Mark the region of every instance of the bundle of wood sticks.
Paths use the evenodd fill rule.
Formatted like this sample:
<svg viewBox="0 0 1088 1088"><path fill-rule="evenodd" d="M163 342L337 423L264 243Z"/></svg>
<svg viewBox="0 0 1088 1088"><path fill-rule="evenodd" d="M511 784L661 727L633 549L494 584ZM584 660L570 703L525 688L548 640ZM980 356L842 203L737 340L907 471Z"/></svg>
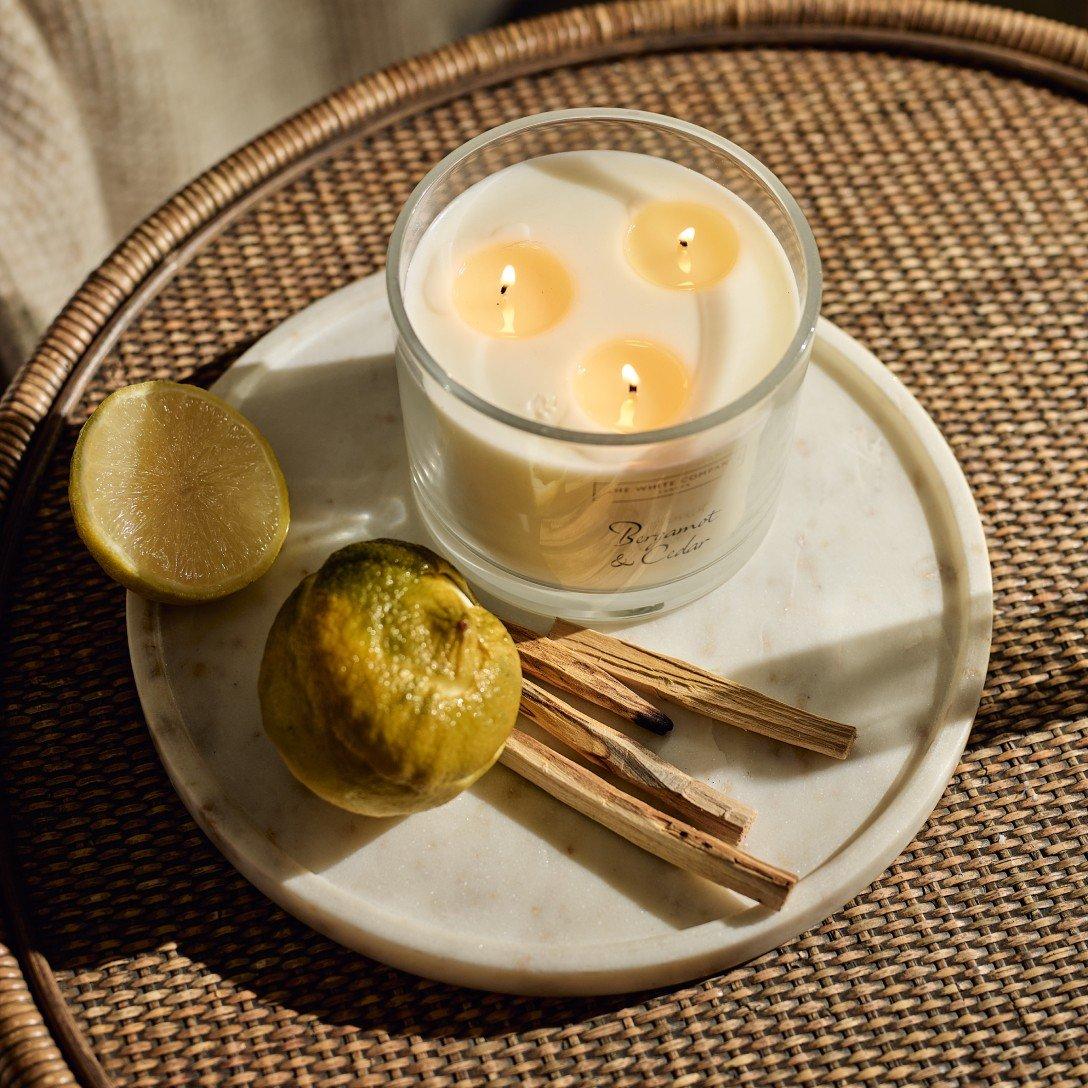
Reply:
<svg viewBox="0 0 1088 1088"><path fill-rule="evenodd" d="M754 857L739 845L756 812L677 768L623 732L578 710L534 681L544 681L662 736L673 728L670 718L644 696L653 695L721 722L838 759L847 757L856 737L856 729L785 704L686 662L648 651L614 637L558 621L547 635L539 635L511 623L506 624L518 646L524 675L521 710L529 720L592 763L632 786L650 800L628 793L530 735L515 729L501 756L503 764L569 806L666 861L778 910L796 882L796 875Z"/></svg>

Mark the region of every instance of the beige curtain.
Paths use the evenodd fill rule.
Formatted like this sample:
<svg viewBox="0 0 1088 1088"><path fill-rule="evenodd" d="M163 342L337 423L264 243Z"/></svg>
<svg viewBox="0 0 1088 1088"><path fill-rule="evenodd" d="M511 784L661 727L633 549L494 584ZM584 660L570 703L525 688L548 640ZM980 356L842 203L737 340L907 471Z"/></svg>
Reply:
<svg viewBox="0 0 1088 1088"><path fill-rule="evenodd" d="M45 326L86 275L128 230L186 181L253 136L314 99L368 71L486 25L500 13L503 0L0 0L0 371L0 382L25 360Z"/></svg>

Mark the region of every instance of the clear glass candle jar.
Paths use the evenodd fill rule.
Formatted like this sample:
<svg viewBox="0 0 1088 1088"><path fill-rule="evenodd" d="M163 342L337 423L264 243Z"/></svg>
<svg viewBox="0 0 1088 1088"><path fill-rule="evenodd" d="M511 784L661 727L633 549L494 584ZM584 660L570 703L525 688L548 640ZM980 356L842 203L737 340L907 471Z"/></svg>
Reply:
<svg viewBox="0 0 1088 1088"><path fill-rule="evenodd" d="M753 555L771 523L791 443L797 398L814 341L821 291L820 261L812 233L795 201L770 171L748 153L715 134L673 118L620 109L578 109L526 117L483 134L446 157L419 184L404 207L391 239L386 276L397 336L396 363L413 489L421 516L443 552L478 586L529 611L579 620L620 619L678 607L726 581ZM631 433L571 430L521 416L489 402L450 375L452 361L427 351L410 321L405 302L405 278L422 236L447 206L476 182L515 163L560 151L605 149L659 156L695 170L735 193L763 219L784 250L797 291L799 318L786 352L768 364L764 377L740 397L703 415L658 429Z"/></svg>

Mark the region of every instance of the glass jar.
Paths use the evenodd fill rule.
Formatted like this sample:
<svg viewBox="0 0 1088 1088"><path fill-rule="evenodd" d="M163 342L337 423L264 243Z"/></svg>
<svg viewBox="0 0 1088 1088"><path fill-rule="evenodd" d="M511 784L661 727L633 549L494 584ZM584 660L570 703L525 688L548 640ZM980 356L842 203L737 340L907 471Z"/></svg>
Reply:
<svg viewBox="0 0 1088 1088"><path fill-rule="evenodd" d="M657 612L687 603L729 579L752 556L770 526L790 449L797 399L814 341L821 294L821 269L814 238L797 204L773 174L754 157L718 135L673 118L622 109L576 109L523 118L480 135L442 160L417 186L400 215L390 243L387 272L389 300L397 332L396 363L413 490L423 520L442 551L480 587L529 611L579 620L614 620ZM700 416L658 430L624 433L569 430L517 415L490 403L456 380L424 346L408 318L404 296L407 271L423 233L455 198L481 179L510 165L546 154L581 149L613 149L663 157L701 173L739 195L770 227L786 254L797 289L800 317L789 347L755 386L733 401Z"/></svg>

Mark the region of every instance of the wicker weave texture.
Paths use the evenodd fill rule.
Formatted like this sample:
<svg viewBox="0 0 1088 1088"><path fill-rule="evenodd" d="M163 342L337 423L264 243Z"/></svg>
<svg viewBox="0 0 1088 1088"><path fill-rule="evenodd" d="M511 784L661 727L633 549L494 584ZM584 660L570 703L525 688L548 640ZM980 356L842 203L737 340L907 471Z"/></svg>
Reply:
<svg viewBox="0 0 1088 1088"><path fill-rule="evenodd" d="M1085 924L1088 506L1088 107L1074 96L990 69L869 49L712 47L560 63L613 39L700 36L719 26L874 26L883 21L951 35L973 32L1088 72L1088 35L962 4L829 4L624 4L501 32L362 84L272 135L207 177L138 232L68 310L0 413L0 496L22 515L10 548L7 615L0 637L3 777L26 886L21 906L64 996L50 1023L72 1026L116 1085L405 1085L410 1084L973 1085L987 1082L1071 1088L1088 1080L1088 937ZM618 104L675 114L728 135L767 162L795 193L813 224L826 264L826 315L867 345L908 384L940 425L965 469L987 524L997 600L994 659L980 716L956 778L921 836L873 887L820 927L750 964L684 989L629 998L541 1000L482 995L416 979L344 951L288 917L247 885L199 833L165 780L140 715L126 654L123 597L78 546L65 503L65 472L79 422L118 385L155 376L212 378L248 343L306 304L381 266L393 219L412 186L438 157L483 128L544 108ZM11 958L0 956L0 1085L73 1083ZM451 95L378 125L363 121L423 90L503 64L542 70ZM220 208L239 208L229 222L215 221L165 282L125 308L138 283ZM330 135L361 129L242 208L238 198ZM81 359L100 364L52 416L47 415L70 368ZM40 487L24 502L7 488L28 461L41 469ZM25 452L26 437L55 428L55 449ZM119 312L112 340L94 342Z"/></svg>

